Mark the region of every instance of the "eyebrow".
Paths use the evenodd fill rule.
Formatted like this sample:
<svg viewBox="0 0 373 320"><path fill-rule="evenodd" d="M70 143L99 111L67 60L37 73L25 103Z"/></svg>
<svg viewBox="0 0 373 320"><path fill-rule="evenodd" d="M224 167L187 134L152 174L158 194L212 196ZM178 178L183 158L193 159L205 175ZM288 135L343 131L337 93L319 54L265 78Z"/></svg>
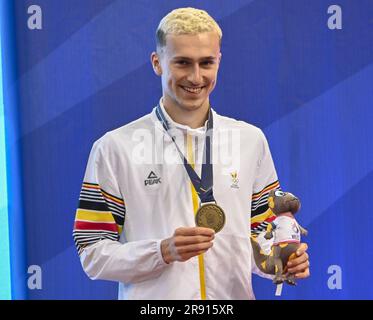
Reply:
<svg viewBox="0 0 373 320"><path fill-rule="evenodd" d="M187 57L179 56L175 56L177 57L173 57L172 60L184 60L193 61L193 59ZM199 61L208 60L217 60L217 57L211 56L207 56L209 57L205 57L198 59Z"/></svg>

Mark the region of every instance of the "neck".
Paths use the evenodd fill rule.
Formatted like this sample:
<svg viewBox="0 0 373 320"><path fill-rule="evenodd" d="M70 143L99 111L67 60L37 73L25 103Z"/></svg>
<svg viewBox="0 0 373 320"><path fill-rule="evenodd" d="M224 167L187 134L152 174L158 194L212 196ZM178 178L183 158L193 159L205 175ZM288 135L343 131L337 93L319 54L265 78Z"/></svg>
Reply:
<svg viewBox="0 0 373 320"><path fill-rule="evenodd" d="M179 124L188 126L193 129L199 128L204 126L207 119L208 119L209 107L209 102L208 100L200 107L196 109L192 110L187 109L168 101L168 99L164 97L163 100L163 104L166 111L173 121Z"/></svg>

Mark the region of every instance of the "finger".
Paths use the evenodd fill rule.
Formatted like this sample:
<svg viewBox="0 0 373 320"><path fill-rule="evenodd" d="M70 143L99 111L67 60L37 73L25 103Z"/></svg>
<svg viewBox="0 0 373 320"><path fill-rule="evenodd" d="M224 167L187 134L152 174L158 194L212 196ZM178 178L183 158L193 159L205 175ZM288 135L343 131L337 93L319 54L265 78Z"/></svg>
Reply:
<svg viewBox="0 0 373 320"><path fill-rule="evenodd" d="M295 278L299 279L308 278L310 275L310 269L308 268L303 272L297 273L295 274Z"/></svg>
<svg viewBox="0 0 373 320"><path fill-rule="evenodd" d="M309 260L309 256L305 251L302 255L289 261L288 261L287 265L289 268L292 267L296 266L305 262Z"/></svg>
<svg viewBox="0 0 373 320"><path fill-rule="evenodd" d="M193 252L197 252L209 249L210 248L214 245L213 244L212 242L203 242L205 243L201 243L189 245L181 247L178 247L177 250L178 254L181 255L185 253Z"/></svg>
<svg viewBox="0 0 373 320"><path fill-rule="evenodd" d="M181 227L175 230L175 236L179 235L184 236L199 236L197 235L211 236L215 234L215 232L214 230L210 228L198 227Z"/></svg>
<svg viewBox="0 0 373 320"><path fill-rule="evenodd" d="M174 237L174 242L176 246L180 246L192 244L196 244L200 243L209 242L213 240L214 239L214 235L210 236L178 236Z"/></svg>
<svg viewBox="0 0 373 320"><path fill-rule="evenodd" d="M296 255L299 256L300 256L308 250L308 245L305 243L301 243L299 247L296 252Z"/></svg>
<svg viewBox="0 0 373 320"><path fill-rule="evenodd" d="M183 262L188 260L193 257L198 256L206 252L208 250L202 250L200 251L190 252L182 255L180 260L178 260Z"/></svg>
<svg viewBox="0 0 373 320"><path fill-rule="evenodd" d="M288 272L295 274L298 273L302 273L307 269L309 269L309 261L307 261L291 268L288 268Z"/></svg>

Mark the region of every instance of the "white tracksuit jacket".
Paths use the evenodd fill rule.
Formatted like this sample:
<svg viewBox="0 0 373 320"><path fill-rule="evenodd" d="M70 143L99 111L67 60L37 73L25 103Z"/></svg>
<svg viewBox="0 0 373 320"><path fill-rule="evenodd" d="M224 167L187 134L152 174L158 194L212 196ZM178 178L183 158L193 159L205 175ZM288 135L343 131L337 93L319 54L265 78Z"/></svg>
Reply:
<svg viewBox="0 0 373 320"><path fill-rule="evenodd" d="M154 109L151 113L135 121L108 133L94 143L89 158L76 214L73 235L84 271L92 279L119 281L119 299L254 299L251 277L252 272L265 276L256 267L251 253L250 233L259 234L274 218L267 205L268 194L271 189L279 189L279 184L266 138L260 129L244 122L221 116L214 111L213 162L214 198L226 213L226 223L223 229L215 235L214 246L204 254L184 262L165 263L160 252L160 241L172 236L176 228L184 226L195 226L194 215L198 207L199 200L172 141L159 122ZM191 163L195 163L195 170L200 176L205 128L194 129L175 123L161 106L179 146Z"/></svg>

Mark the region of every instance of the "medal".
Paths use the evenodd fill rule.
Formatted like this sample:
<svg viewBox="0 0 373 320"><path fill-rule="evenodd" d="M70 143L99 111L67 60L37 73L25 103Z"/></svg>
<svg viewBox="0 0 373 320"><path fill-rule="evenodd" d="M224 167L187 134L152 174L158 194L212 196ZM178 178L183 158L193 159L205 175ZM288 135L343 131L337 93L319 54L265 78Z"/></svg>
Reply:
<svg viewBox="0 0 373 320"><path fill-rule="evenodd" d="M213 203L209 203L207 204L203 204L198 210L196 214L195 219L196 225L200 227L204 227L213 229L216 233L220 231L223 227L225 223L225 214L222 208L219 206Z"/></svg>

